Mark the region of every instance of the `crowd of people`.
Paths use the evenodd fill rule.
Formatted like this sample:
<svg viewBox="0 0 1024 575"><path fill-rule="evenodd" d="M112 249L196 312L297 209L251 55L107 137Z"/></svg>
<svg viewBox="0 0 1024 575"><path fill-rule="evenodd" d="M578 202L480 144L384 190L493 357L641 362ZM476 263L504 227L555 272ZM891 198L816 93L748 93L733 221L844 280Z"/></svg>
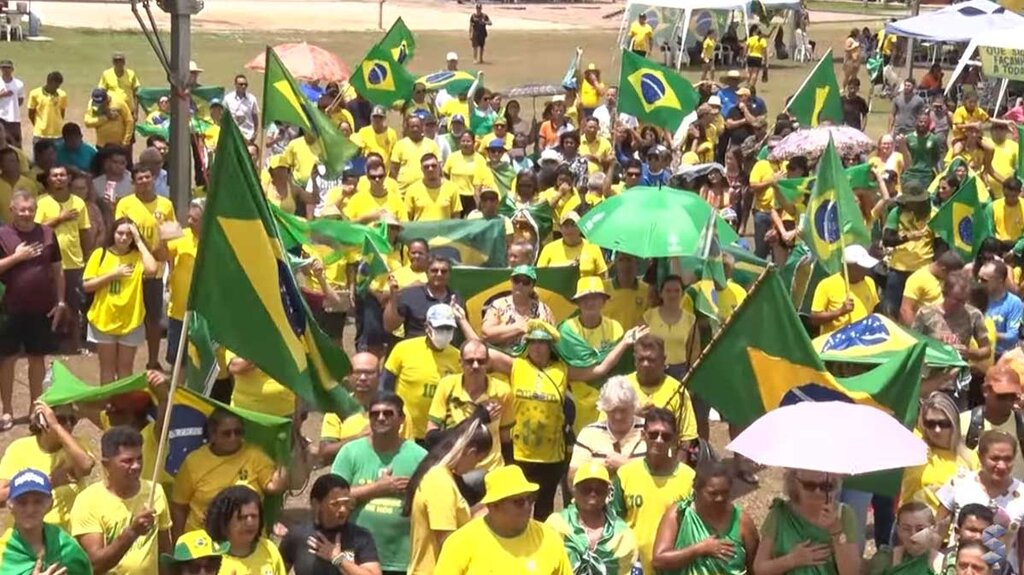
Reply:
<svg viewBox="0 0 1024 575"><path fill-rule="evenodd" d="M950 102L908 79L893 101L889 125L872 153L843 157L848 166L869 163L873 182L854 191L873 243L844 248L844 271L817 282L804 320L811 334L830 334L877 312L952 347L970 362L970 370L926 369L917 431L929 448L927 464L905 470L898 498L844 489L841 476L786 469L783 490L760 525L734 501L736 481L758 486L758 466L740 456L723 465L708 448L712 406L682 384L689 369L747 296L726 253L724 287L673 260L665 265L591 244L579 228L580 218L609 198L667 185L698 195L753 244L753 255L782 266L801 251L804 204L779 192L780 180L814 175L814 155L775 161L770 151L799 126L791 115L770 113L756 86L768 46L752 32L743 66L715 80L706 65L695 120L682 139L617 110L617 90L593 63L545 105L542 118L526 119L519 102L490 89L429 91L418 83L407 102L390 108L372 105L346 85L308 86L317 104L361 150L341 174L330 171L314 134L274 121L261 138L260 108L242 74L222 100L210 102L210 126L228 113L247 141L268 202L295 216L383 225L389 232L388 271L357 291L360 255L338 260L329 246L305 246L307 261L294 270L317 323L340 347L349 324L356 325L347 389L364 410L346 418L328 412L307 451L320 467L308 491L309 505L280 516L279 497L306 478L294 462L275 461L245 437L245 420L229 410L215 409L203 427L205 445L187 455L174 477L163 474L156 454L168 402L168 367L176 361L205 207L201 193L178 215L167 196L166 140L155 134L135 160L135 125L157 119L140 108L138 77L118 52L91 95L83 125L95 132L92 145L69 117L59 71L27 95L9 59L0 63L0 278L5 288L0 336L0 431L14 433L14 366L26 357L31 408L27 434L0 453L0 501L7 530L0 538L0 572L21 575L199 573L233 575L536 573L585 574L816 572L843 575L907 572L970 575L1022 572L1017 534L1024 515L1021 400L1024 353L1020 346L1024 216L1012 119L990 118L970 91ZM431 238L398 239L406 223L456 219L500 220L506 233L508 290L473 319L450 282L453 262L431 250ZM133 374L137 349L145 344L149 390L54 408L39 400L48 371L46 356L88 348L95 355L100 386ZM212 397L237 408L303 421L307 410L284 382L274 381L251 359L222 348ZM992 234L967 263L927 225L938 208L968 182L986 193ZM859 93L862 50L891 55L895 39L853 31L842 69L845 124L863 130L869 111ZM579 276L570 317L557 317L538 286L538 269L575 265ZM478 7L469 26L475 61L481 62L490 18ZM630 49L645 57L654 46L644 17L630 28ZM570 361L557 351L564 337L582 341L592 352L589 362ZM553 231L541 230L529 210L544 203L553 213ZM97 448L80 433L83 418L103 431ZM22 118L32 124L32 150L22 150ZM717 303L712 319L697 304L706 294ZM215 147L217 130L206 130L196 145ZM675 176L693 164L707 167L697 178ZM29 558L21 570L5 571L16 554ZM877 551L865 560L865 541L873 536ZM499 173L511 167L515 178L503 186ZM446 67L458 71L458 55L451 52ZM714 54L713 34L701 48ZM191 85L203 70L193 63Z"/></svg>

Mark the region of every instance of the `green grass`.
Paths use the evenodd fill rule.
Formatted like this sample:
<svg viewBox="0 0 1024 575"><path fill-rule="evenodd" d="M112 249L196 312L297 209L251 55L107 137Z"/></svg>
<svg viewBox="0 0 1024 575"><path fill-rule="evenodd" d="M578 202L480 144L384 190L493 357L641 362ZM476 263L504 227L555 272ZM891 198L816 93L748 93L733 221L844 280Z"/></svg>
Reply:
<svg viewBox="0 0 1024 575"><path fill-rule="evenodd" d="M54 42L19 42L4 44L4 56L14 60L16 75L25 82L27 91L42 84L48 71L60 70L65 78L64 88L69 96L68 120L81 123L90 92L104 69L108 67L110 54L115 51L126 52L130 67L136 70L144 86L166 85L166 77L143 34L79 29L49 29ZM583 48L585 63L595 62L603 71L605 83L617 83L616 30L597 30L571 33L531 32L494 32L488 40L487 63L479 67L485 74L485 84L499 90L526 83L560 83L576 45ZM230 86L236 73L245 73L251 78L251 89L262 102L262 74L246 70L245 63L264 50L265 45L305 40L337 53L352 70L370 46L381 37L376 33L303 33L293 32L232 33L197 32L193 36L193 58L205 69L201 83ZM410 66L412 73L423 74L441 69L446 51L457 50L466 61L472 55L464 32L424 32L417 34L417 53ZM766 99L772 115L780 111L785 98L799 86L812 64L773 63L769 83L760 87L760 95ZM839 50L849 22L812 25L811 35L818 42L820 55L831 45ZM699 70L684 70L684 75L693 81L699 79ZM875 105L877 116L888 112L888 104ZM876 129L885 122L872 117L871 123ZM524 112L530 113L530 102L523 102ZM169 50L169 42L165 34L164 42Z"/></svg>

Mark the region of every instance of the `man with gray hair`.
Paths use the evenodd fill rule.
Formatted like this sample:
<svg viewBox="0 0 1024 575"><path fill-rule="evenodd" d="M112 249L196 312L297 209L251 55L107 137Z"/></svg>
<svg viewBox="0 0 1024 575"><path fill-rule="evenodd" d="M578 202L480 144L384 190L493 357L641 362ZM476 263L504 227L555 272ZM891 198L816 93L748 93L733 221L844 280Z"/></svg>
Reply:
<svg viewBox="0 0 1024 575"><path fill-rule="evenodd" d="M19 190L14 193L10 204L11 222L0 228L0 280L6 289L2 304L6 319L0 326L0 401L3 411L0 417L0 432L13 428L13 387L15 363L20 355L28 358L29 405L34 404L42 392L42 384L46 369L45 356L56 351L57 341L55 333L66 316L65 281L61 264L61 254L53 229L34 222L37 206L35 197L28 191Z"/></svg>

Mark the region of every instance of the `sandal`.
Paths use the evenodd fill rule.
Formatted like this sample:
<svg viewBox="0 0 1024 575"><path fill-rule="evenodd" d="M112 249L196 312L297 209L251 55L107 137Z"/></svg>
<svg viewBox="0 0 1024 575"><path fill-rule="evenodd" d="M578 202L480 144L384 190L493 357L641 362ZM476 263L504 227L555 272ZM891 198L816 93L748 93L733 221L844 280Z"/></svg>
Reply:
<svg viewBox="0 0 1024 575"><path fill-rule="evenodd" d="M3 414L0 418L0 432L5 432L11 430L15 426L14 417L10 414Z"/></svg>

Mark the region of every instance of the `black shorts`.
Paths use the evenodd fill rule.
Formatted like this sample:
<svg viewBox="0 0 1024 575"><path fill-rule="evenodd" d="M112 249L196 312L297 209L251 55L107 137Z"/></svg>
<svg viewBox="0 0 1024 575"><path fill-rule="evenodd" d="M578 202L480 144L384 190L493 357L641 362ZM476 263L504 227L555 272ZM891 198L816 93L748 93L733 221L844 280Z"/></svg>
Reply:
<svg viewBox="0 0 1024 575"><path fill-rule="evenodd" d="M43 356L57 352L58 340L56 335L51 328L51 319L44 313L7 313L0 321L0 357L16 356L23 353L29 356Z"/></svg>
<svg viewBox="0 0 1024 575"><path fill-rule="evenodd" d="M163 318L164 310L164 297L163 280L160 278L143 278L143 296L146 322L159 321Z"/></svg>
<svg viewBox="0 0 1024 575"><path fill-rule="evenodd" d="M754 57L752 56L747 58L747 67L757 69L761 68L763 65L763 59L760 57Z"/></svg>
<svg viewBox="0 0 1024 575"><path fill-rule="evenodd" d="M471 39L471 46L474 48L484 48L486 41L486 35L473 35Z"/></svg>
<svg viewBox="0 0 1024 575"><path fill-rule="evenodd" d="M329 312L325 311L321 308L313 308L312 313L313 317L318 325L324 333L333 339L341 339L347 318L345 313L341 312Z"/></svg>

